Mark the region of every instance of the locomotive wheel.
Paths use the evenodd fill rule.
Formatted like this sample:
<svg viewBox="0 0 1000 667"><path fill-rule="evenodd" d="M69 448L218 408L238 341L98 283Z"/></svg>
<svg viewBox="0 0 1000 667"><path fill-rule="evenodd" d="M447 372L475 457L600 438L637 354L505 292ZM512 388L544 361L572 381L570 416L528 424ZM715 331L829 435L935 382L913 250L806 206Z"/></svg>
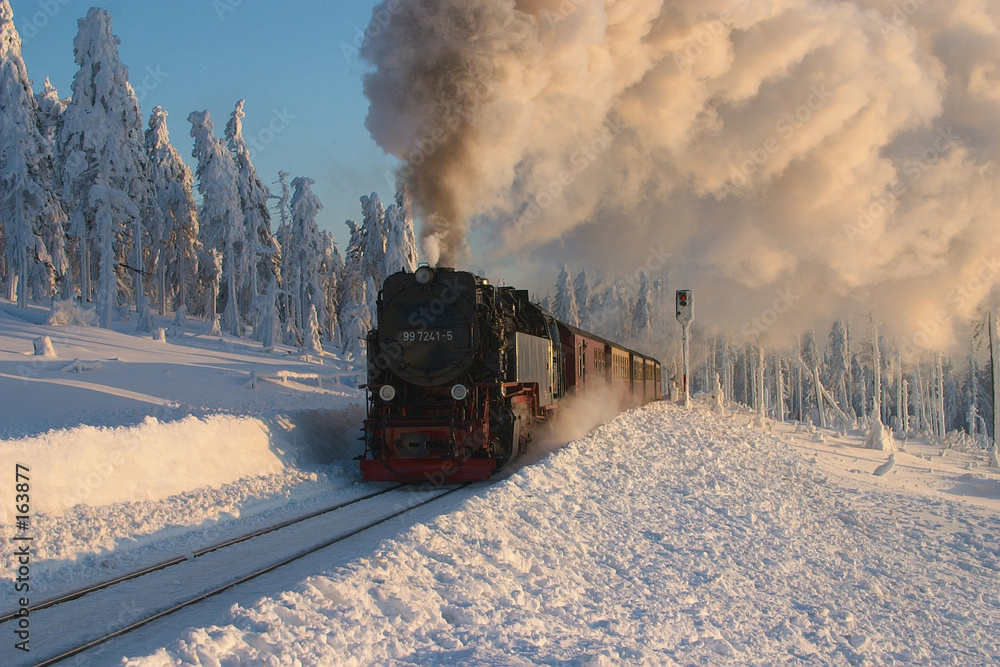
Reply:
<svg viewBox="0 0 1000 667"><path fill-rule="evenodd" d="M498 469L505 467L512 461L519 452L519 443L515 443L515 416L509 407L505 406L498 409L498 418L495 430L497 437L495 441L494 451Z"/></svg>
<svg viewBox="0 0 1000 667"><path fill-rule="evenodd" d="M515 457L516 451L508 437L501 437L501 441L497 446L497 470L501 469L507 466Z"/></svg>

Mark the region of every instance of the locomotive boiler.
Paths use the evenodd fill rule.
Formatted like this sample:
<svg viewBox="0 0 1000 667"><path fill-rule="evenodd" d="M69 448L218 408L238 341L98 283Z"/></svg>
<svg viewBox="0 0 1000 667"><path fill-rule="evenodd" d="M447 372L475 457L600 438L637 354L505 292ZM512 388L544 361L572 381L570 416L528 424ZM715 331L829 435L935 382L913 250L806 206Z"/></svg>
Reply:
<svg viewBox="0 0 1000 667"><path fill-rule="evenodd" d="M377 324L368 334L367 418L364 423L365 455L360 465L365 480L439 483L484 480L525 451L535 425L550 418L563 398L592 384L607 384L627 402L639 403L660 398L659 362L559 321L531 301L527 291L495 286L471 273L448 268L421 266L413 273L399 272L386 278L377 300Z"/></svg>

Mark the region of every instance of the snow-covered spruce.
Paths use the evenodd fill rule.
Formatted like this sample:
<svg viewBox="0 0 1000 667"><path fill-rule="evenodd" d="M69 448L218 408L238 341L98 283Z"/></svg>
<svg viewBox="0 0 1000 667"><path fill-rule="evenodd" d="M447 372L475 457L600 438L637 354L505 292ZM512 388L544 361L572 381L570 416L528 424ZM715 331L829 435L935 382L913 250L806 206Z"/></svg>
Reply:
<svg viewBox="0 0 1000 667"><path fill-rule="evenodd" d="M41 116L21 54L21 42L12 20L12 11L7 0L0 0L0 154L4 155L0 169L0 240L7 269L8 299L16 299L20 308L25 309L31 292L38 296L55 296L56 280L64 277L69 268L62 225L66 218L55 191L54 150L51 125L39 126Z"/></svg>
<svg viewBox="0 0 1000 667"><path fill-rule="evenodd" d="M197 268L199 244L199 226L193 194L193 175L169 140L165 110L158 106L152 110L145 136L145 143L150 162L152 185L164 224L160 238L154 240L152 264L159 283L158 288L161 316L169 309L178 313L191 307Z"/></svg>
<svg viewBox="0 0 1000 667"><path fill-rule="evenodd" d="M244 221L244 241L240 247L239 272L245 279L239 292L241 312L250 314L252 318L256 317L252 304L261 291L277 273L277 258L278 246L271 234L271 220L268 202L270 191L260 179L251 160L250 149L242 134L242 119L245 115L243 108L245 100L239 100L225 129L228 148L232 152L237 172L237 184ZM261 339L254 320L254 338Z"/></svg>
<svg viewBox="0 0 1000 667"><path fill-rule="evenodd" d="M199 215L200 224L199 239L203 248L221 253L222 265L222 280L226 290L221 326L224 331L236 336L243 336L243 318L240 312L237 285L237 275L240 264L240 251L246 242L245 226L237 184L237 169L232 155L214 134L214 126L208 111L190 113L188 120L192 125L191 136L195 138L193 156L197 158L198 189L204 199ZM216 312L216 303L211 297L207 315L211 318Z"/></svg>
<svg viewBox="0 0 1000 667"><path fill-rule="evenodd" d="M73 80L72 99L62 114L58 149L61 156L63 200L71 213L70 233L76 238L79 254L80 291L85 302L91 299L92 250L98 254L96 302L100 326L110 329L113 312L120 303L120 296L138 302L144 298L142 279L146 228L159 228L160 214L150 182L150 173L138 103L128 80L128 70L120 60L117 47L120 41L111 31L111 17L105 9L93 8L79 22L79 32L74 41L75 62L80 68ZM121 265L127 266L132 276L130 291L117 279L117 267Z"/></svg>

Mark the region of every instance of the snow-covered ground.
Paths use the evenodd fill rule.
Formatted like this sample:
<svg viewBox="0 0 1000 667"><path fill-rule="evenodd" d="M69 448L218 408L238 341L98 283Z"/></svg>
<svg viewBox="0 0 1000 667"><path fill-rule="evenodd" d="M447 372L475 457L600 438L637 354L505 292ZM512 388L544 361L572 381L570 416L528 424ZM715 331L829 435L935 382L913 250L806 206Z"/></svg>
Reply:
<svg viewBox="0 0 1000 667"><path fill-rule="evenodd" d="M572 440L565 448L538 450L513 474L403 526L389 523L354 552L319 555L201 612L191 612L105 645L98 657L82 655L76 664L195 665L272 664L340 665L397 664L579 665L862 664L990 665L1000 663L1000 475L979 452L954 451L926 441L908 442L889 468L884 453L862 449L862 436L780 424L758 429L746 412L718 416L699 403L691 412L663 403L627 412L582 435L599 415L587 404L552 441ZM311 509L364 490L353 457L362 412L360 392L331 378L350 369L333 357L310 361L291 354L264 355L256 344L197 334L196 323L161 342L145 336L75 326L53 327L19 319L0 312L0 459L4 538L14 535L9 513L15 462L32 470L32 598L43 598ZM0 612L14 609L14 561L5 553L0 573ZM51 336L57 357L36 361L31 342L43 333ZM0 639L0 662L21 659L6 635ZM312 378L278 380L281 370L325 376L318 387ZM74 358L88 371L65 371Z"/></svg>
<svg viewBox="0 0 1000 667"><path fill-rule="evenodd" d="M60 592L146 565L351 496L351 487L362 482L353 458L364 450L357 441L363 413L363 392L357 389L358 369L334 356L302 357L289 348L265 355L257 342L207 335L207 323L192 320L187 327L174 327L168 319L157 322L167 329L164 342L134 331L134 324L118 323L114 332L88 326L44 324L49 311L37 308L25 313L4 302L0 312L0 480L0 531L5 542L17 533L13 501L15 464L29 468L31 529L33 535L32 598L37 603ZM17 597L12 582L16 558L5 549L0 562L4 584L0 589L0 610L9 611ZM45 335L51 339L55 355L34 356L33 339Z"/></svg>

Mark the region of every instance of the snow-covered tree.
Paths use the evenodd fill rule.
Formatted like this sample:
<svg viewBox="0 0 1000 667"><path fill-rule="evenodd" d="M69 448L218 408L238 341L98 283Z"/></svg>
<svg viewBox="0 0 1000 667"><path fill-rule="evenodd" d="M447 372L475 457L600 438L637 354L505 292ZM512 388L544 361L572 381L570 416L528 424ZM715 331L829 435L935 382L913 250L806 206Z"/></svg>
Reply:
<svg viewBox="0 0 1000 667"><path fill-rule="evenodd" d="M575 278L573 284L574 295L580 318L581 324L588 324L591 307L591 290L587 273L585 268Z"/></svg>
<svg viewBox="0 0 1000 667"><path fill-rule="evenodd" d="M871 416L871 422L866 443L868 448L884 451L894 451L895 447L892 432L884 427L882 415L882 355L879 340L878 328L872 317L872 340L873 394L873 408Z"/></svg>
<svg viewBox="0 0 1000 667"><path fill-rule="evenodd" d="M62 228L65 217L59 201L54 192L53 146L44 129L40 129L37 103L33 94L21 54L21 42L12 20L12 11L7 0L0 0L0 153L4 157L0 166L0 236L3 240L9 298L13 298L15 289L19 307L26 308L29 292L53 296L56 277L64 274L69 267L64 250Z"/></svg>
<svg viewBox="0 0 1000 667"><path fill-rule="evenodd" d="M267 201L271 197L269 188L261 181L251 160L250 149L242 134L242 119L245 115L243 110L244 100L239 100L225 129L228 147L233 155L237 170L237 183L243 213L245 243L239 248L241 273L246 278L242 292L244 304L249 304L277 272L276 263L277 245L270 231L271 219Z"/></svg>
<svg viewBox="0 0 1000 667"><path fill-rule="evenodd" d="M541 308L547 312L551 313L553 310L553 301L552 297L550 293L546 293L546 294L543 298L539 299L537 297L532 300L538 304Z"/></svg>
<svg viewBox="0 0 1000 667"><path fill-rule="evenodd" d="M292 296L296 303L295 311L303 318L298 324L299 330L304 331L310 306L315 306L317 311L324 310L325 300L322 277L322 268L326 244L323 236L316 224L316 216L323 206L311 189L314 180L304 177L297 177L291 183L294 193L291 200L292 228L292 247L289 251L291 271L296 275L294 282L298 287L298 292Z"/></svg>
<svg viewBox="0 0 1000 667"><path fill-rule="evenodd" d="M292 246L293 248L291 205L291 190L288 180L288 173L284 171L279 171L279 178L277 182L279 195L272 194L270 198L275 200L274 209L278 217L279 225L277 232L277 238L279 246L279 256L278 269L284 305L282 311L284 317L286 330L290 333L295 331L295 325L298 317L294 309L295 302L292 295L298 294L298 285L293 283L296 274L291 267ZM290 343L287 335L285 343ZM294 338L299 338L295 333Z"/></svg>
<svg viewBox="0 0 1000 667"><path fill-rule="evenodd" d="M967 360L968 366L968 374L965 382L964 393L964 401L965 429L968 434L974 436L977 434L979 418L978 401L978 366L975 354L975 348L974 343L970 342L970 352Z"/></svg>
<svg viewBox="0 0 1000 667"><path fill-rule="evenodd" d="M258 324L260 331L259 338L265 352L270 353L282 340L280 315L278 304L279 290L276 276L272 276L264 294L260 295L257 302L259 311Z"/></svg>
<svg viewBox="0 0 1000 667"><path fill-rule="evenodd" d="M575 294L570 281L570 276L567 265L563 264L557 279L556 288L556 292L554 300L554 314L556 318L564 322L573 326L579 326L580 321L580 317L575 298Z"/></svg>
<svg viewBox="0 0 1000 667"><path fill-rule="evenodd" d="M647 334L650 330L652 321L649 285L645 273L640 273L640 286L639 293L632 311L632 318L631 323L633 336L641 337Z"/></svg>
<svg viewBox="0 0 1000 667"><path fill-rule="evenodd" d="M322 347L319 321L316 306L310 303L303 338L303 347L304 351L314 354L322 354Z"/></svg>
<svg viewBox="0 0 1000 667"><path fill-rule="evenodd" d="M368 318L369 322L377 322L377 299L378 289L372 277L368 277L365 281L365 294L367 298L368 312Z"/></svg>
<svg viewBox="0 0 1000 667"><path fill-rule="evenodd" d="M152 185L164 224L162 237L156 241L158 245L154 248L155 266L159 269L161 312L169 305L176 309L187 304L196 273L199 228L196 207L193 196L193 177L190 169L183 161L174 146L170 143L166 120L167 112L158 106L153 109L145 136L146 149L150 160Z"/></svg>
<svg viewBox="0 0 1000 667"><path fill-rule="evenodd" d="M418 257L413 220L411 215L407 191L404 189L396 193L395 203L386 210L385 216L387 237L385 246L384 273L386 277L401 270L412 272L416 270Z"/></svg>
<svg viewBox="0 0 1000 667"><path fill-rule="evenodd" d="M382 285L386 276L385 258L387 234L385 210L378 195L374 192L369 195L360 197L363 216L361 231L361 245L360 249L361 271L361 279L366 280L370 276L377 285Z"/></svg>
<svg viewBox="0 0 1000 667"><path fill-rule="evenodd" d="M357 363L365 356L365 340L368 332L371 328L370 311L368 304L368 297L364 282L362 282L350 298L342 302L341 317L341 325L343 348L344 353Z"/></svg>
<svg viewBox="0 0 1000 667"><path fill-rule="evenodd" d="M119 292L129 292L127 281L118 282L117 267L122 266L133 273L132 290L138 299L142 298L144 220L159 216L151 188L138 102L128 81L128 70L120 60L117 47L120 41L111 31L111 17L104 9L92 8L84 19L78 21L79 31L74 41L75 62L80 68L73 80L71 101L63 113L59 137L59 151L62 157L62 182L64 199L72 209L71 233L76 237L80 254L81 293L84 299L90 299L90 247L93 240L100 253L98 299L98 315L102 326L110 327L112 309L119 299Z"/></svg>
<svg viewBox="0 0 1000 667"><path fill-rule="evenodd" d="M47 76L43 85L43 90L35 95L38 112L38 124L39 130L48 141L54 146L58 138L58 129L62 114L71 100L67 98L60 98L56 89L51 83Z"/></svg>
<svg viewBox="0 0 1000 667"><path fill-rule="evenodd" d="M326 307L327 311L325 328L329 339L335 349L343 349L340 322L340 313L342 305L339 299L343 277L345 273L345 262L332 236L328 235L329 242L328 273L329 278L326 291L327 299Z"/></svg>
<svg viewBox="0 0 1000 667"><path fill-rule="evenodd" d="M222 275L226 288L226 302L221 323L223 330L238 336L242 335L242 321L238 305L237 273L239 264L238 248L245 242L244 223L238 190L236 165L231 154L214 134L214 127L208 111L190 113L188 120L192 123L191 136L195 138L193 154L198 160L197 173L199 190L204 200L199 214L200 228L199 240L205 249L222 250ZM213 304L211 312L216 312Z"/></svg>
<svg viewBox="0 0 1000 667"><path fill-rule="evenodd" d="M847 412L852 414L853 410L848 394L847 381L850 369L850 361L846 328L842 320L838 319L833 322L829 336L829 342L827 358L827 385L834 394L839 405Z"/></svg>
<svg viewBox="0 0 1000 667"><path fill-rule="evenodd" d="M69 298L71 290L70 262L68 254L66 227L67 219L62 201L59 197L61 166L60 156L56 149L62 114L71 98L60 98L55 88L46 76L43 90L35 95L38 111L37 115L39 131L48 143L52 161L52 186L53 196L58 200L59 210L52 209L39 219L39 231L50 258L52 265L45 265L43 277L36 284L57 280L61 283L59 291L62 298ZM42 265L37 265L36 272L42 270Z"/></svg>
<svg viewBox="0 0 1000 667"><path fill-rule="evenodd" d="M111 328L113 310L119 299L120 286L116 270L119 261L116 250L121 245L120 240L126 231L129 223L138 220L141 214L138 206L120 189L110 185L102 177L90 186L87 204L92 208L94 223L94 240L99 253L97 299L97 311L100 327Z"/></svg>
<svg viewBox="0 0 1000 667"><path fill-rule="evenodd" d="M221 284L223 261L222 252L215 248L204 248L199 241L200 249L198 255L197 291L200 296L198 303L201 313L209 320L214 318L217 311L216 307L221 289Z"/></svg>

